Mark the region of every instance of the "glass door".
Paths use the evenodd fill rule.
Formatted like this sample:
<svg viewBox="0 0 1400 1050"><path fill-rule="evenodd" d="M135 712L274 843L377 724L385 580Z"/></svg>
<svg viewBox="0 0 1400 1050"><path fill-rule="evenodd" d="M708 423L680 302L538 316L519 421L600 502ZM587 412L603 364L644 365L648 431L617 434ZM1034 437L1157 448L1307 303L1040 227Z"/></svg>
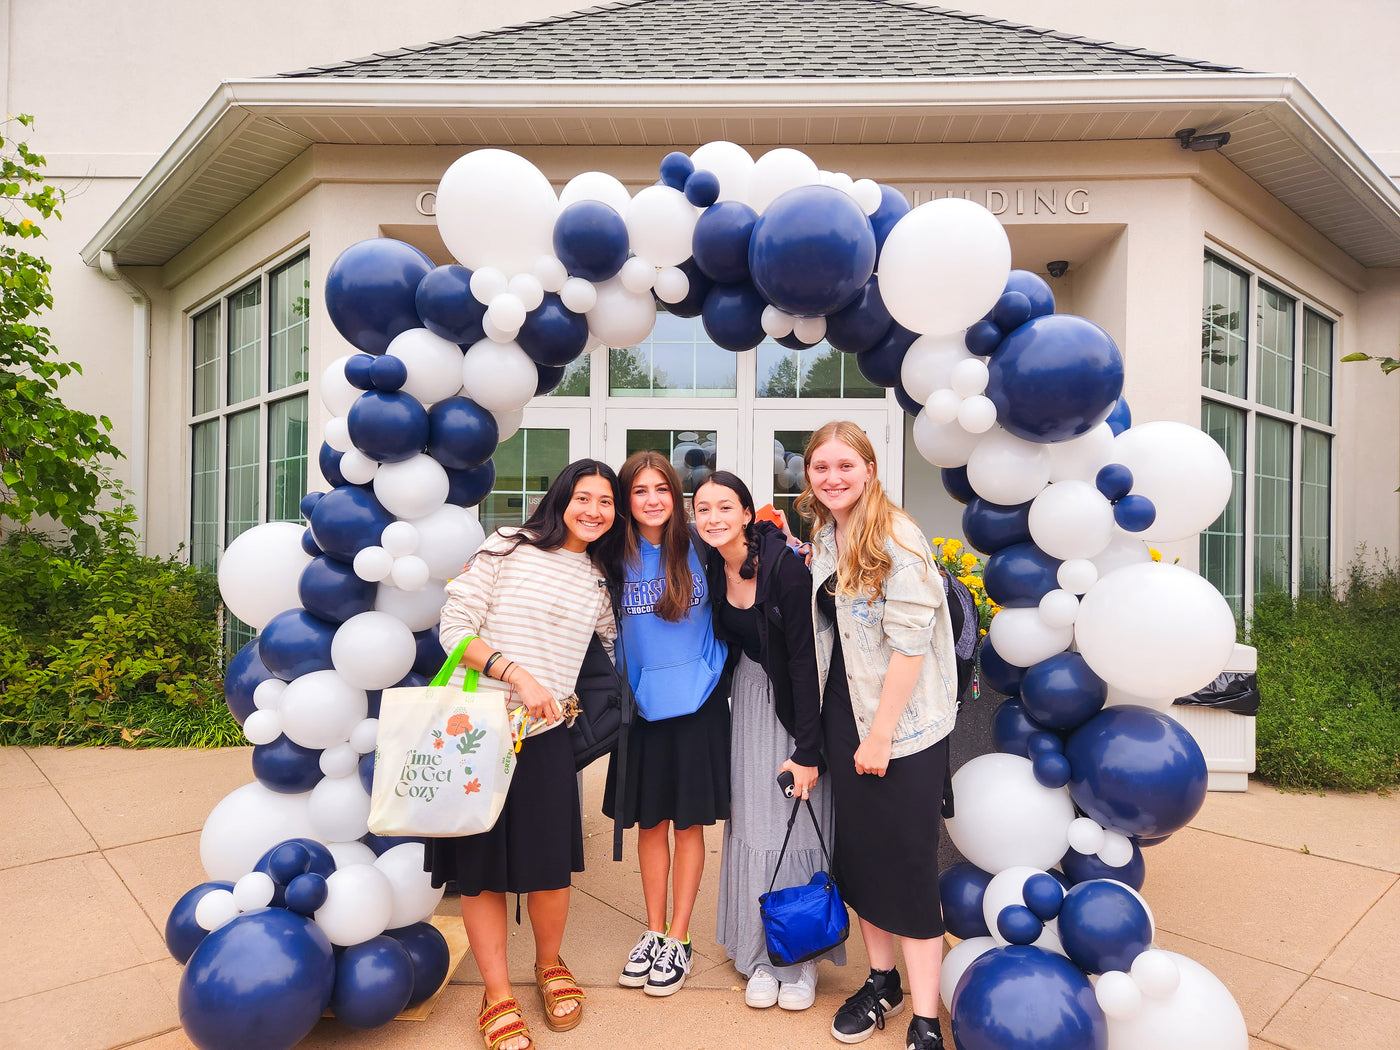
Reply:
<svg viewBox="0 0 1400 1050"><path fill-rule="evenodd" d="M496 528L522 524L534 510L552 482L569 462L589 455L591 410L587 408L562 408L543 400L525 407L522 426L516 433L499 444L493 456L497 476L491 492L478 507L479 520L488 534Z"/></svg>
<svg viewBox="0 0 1400 1050"><path fill-rule="evenodd" d="M631 453L642 450L657 450L668 457L681 479L687 516L691 516L691 497L696 486L717 469L743 470L738 461L738 409L687 408L668 406L635 409L610 408L605 427L606 460L617 469Z"/></svg>

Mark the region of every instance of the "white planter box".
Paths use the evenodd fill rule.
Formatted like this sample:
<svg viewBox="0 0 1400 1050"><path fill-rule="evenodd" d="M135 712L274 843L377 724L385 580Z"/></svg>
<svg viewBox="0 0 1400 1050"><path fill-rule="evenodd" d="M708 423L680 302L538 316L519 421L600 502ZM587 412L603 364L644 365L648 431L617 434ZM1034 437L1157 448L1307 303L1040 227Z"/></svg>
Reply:
<svg viewBox="0 0 1400 1050"><path fill-rule="evenodd" d="M1168 713L1190 732L1203 752L1208 772L1208 791L1246 791L1248 784L1248 775L1255 770L1255 717L1212 708L1187 705L1173 705ZM1237 645L1226 671L1255 671L1257 667L1257 654L1251 646Z"/></svg>

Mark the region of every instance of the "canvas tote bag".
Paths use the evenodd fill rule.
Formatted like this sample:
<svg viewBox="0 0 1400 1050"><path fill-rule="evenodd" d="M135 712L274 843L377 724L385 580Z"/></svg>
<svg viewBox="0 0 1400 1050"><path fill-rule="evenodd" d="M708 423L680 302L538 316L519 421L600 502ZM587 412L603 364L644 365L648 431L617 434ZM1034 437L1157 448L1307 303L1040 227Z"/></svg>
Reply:
<svg viewBox="0 0 1400 1050"><path fill-rule="evenodd" d="M503 807L517 760L507 703L516 698L510 687L467 667L460 687L450 684L473 636L459 642L428 686L388 689L382 695L368 826L373 834L387 836L460 837L483 833L493 827Z"/></svg>

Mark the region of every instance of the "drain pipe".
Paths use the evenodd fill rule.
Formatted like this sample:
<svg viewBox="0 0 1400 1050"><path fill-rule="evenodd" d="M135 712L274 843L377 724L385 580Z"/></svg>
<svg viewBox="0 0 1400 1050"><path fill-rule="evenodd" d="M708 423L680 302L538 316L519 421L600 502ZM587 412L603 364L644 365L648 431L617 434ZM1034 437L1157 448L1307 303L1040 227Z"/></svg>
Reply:
<svg viewBox="0 0 1400 1050"><path fill-rule="evenodd" d="M129 485L136 516L135 528L138 548L144 554L146 550L146 537L149 425L149 384L151 341L151 298L119 270L111 252L103 250L99 256L99 267L104 276L117 284L133 300L132 337L132 437L127 456L131 467Z"/></svg>

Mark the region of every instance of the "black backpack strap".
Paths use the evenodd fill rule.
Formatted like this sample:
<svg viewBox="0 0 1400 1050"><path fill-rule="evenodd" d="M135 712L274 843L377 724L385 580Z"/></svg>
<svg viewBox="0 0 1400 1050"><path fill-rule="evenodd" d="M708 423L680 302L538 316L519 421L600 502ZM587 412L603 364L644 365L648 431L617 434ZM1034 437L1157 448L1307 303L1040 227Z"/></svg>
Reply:
<svg viewBox="0 0 1400 1050"><path fill-rule="evenodd" d="M622 861L623 833L627 815L630 811L629 801L628 752L630 730L635 711L635 699L631 690L623 641L621 603L618 595L612 594L612 603L617 631L615 645L620 683L621 708L615 767L613 855L613 861Z"/></svg>

